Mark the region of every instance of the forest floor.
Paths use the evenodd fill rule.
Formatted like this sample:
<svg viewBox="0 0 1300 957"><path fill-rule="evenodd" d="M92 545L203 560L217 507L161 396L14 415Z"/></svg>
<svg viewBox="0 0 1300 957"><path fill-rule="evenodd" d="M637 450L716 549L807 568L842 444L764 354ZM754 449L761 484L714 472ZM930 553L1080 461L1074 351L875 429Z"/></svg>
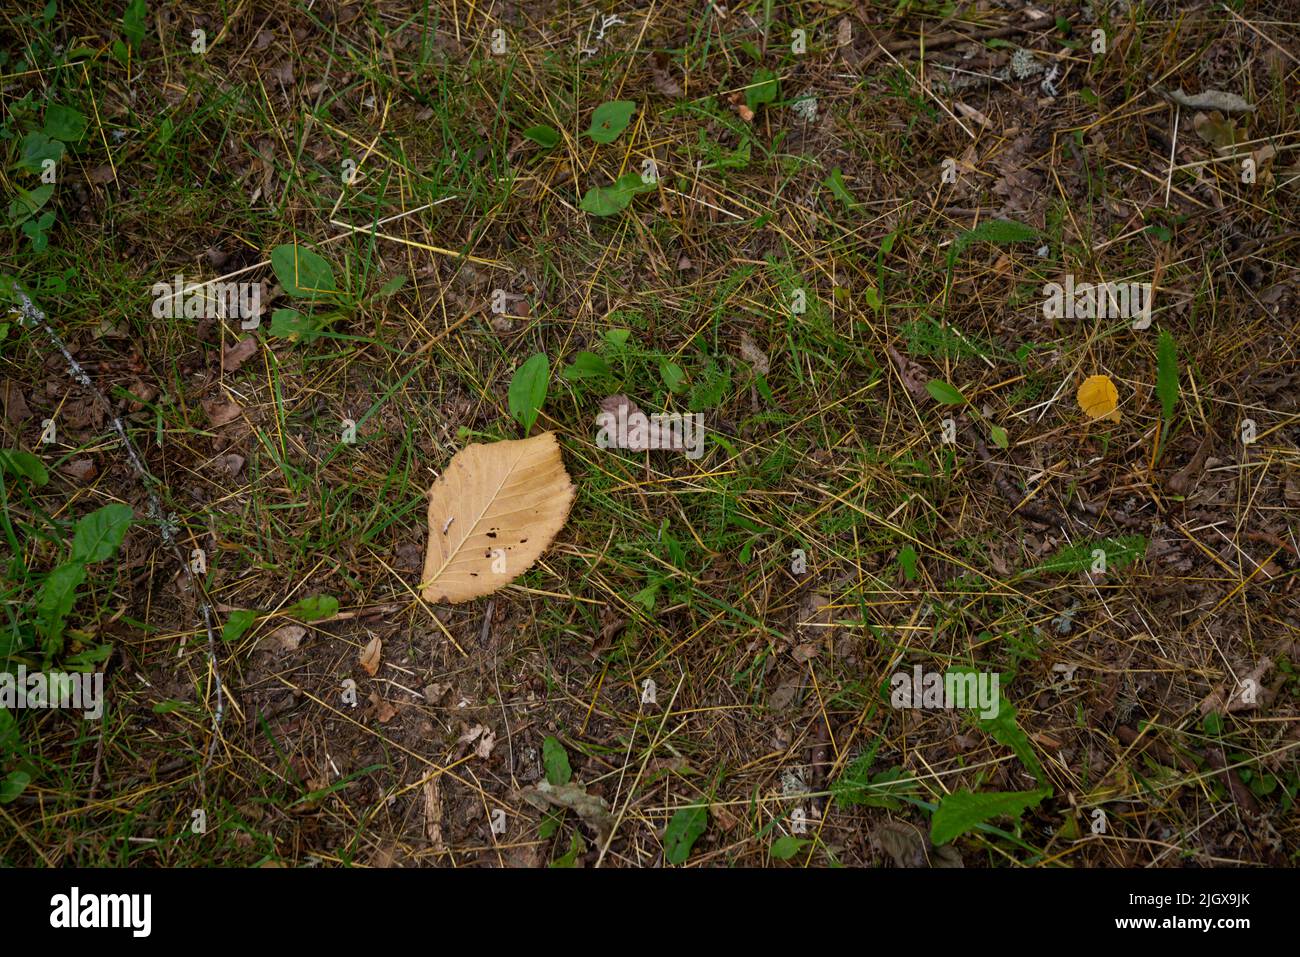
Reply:
<svg viewBox="0 0 1300 957"><path fill-rule="evenodd" d="M1233 866L1297 863L1300 775L1300 26L1292 3L600 3L149 3L4 14L0 129L9 220L1 267L31 295L94 387L79 383L43 328L0 316L0 520L5 666L102 672L103 718L54 709L0 709L0 862L8 865L721 866ZM428 489L459 448L524 435L507 395L516 370L535 354L547 357L538 430L554 432L577 495L566 525L537 563L489 597L452 605L420 598ZM604 449L596 442L600 402L623 394L645 411L700 414L703 453ZM260 325L157 307L173 277L257 285ZM961 707L899 707L894 675L996 675L996 716ZM1051 305L1052 288L1133 283L1121 310ZM132 509L119 551L79 553L74 526ZM300 265L332 288L313 299L283 266L297 244ZM141 481L112 423L118 415L153 480ZM1078 400L1080 385L1099 375L1103 409Z"/></svg>

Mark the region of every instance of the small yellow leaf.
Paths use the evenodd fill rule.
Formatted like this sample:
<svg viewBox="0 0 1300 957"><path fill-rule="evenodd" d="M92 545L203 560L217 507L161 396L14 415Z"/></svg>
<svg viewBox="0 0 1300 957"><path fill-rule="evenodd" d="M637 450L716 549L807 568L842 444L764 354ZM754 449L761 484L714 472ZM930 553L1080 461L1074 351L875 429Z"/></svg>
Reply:
<svg viewBox="0 0 1300 957"><path fill-rule="evenodd" d="M429 538L420 592L425 601L457 603L488 595L517 578L535 562L565 523L575 494L553 433L545 432L527 439L470 445L456 454L431 489L428 514Z"/></svg>
<svg viewBox="0 0 1300 957"><path fill-rule="evenodd" d="M1092 419L1107 418L1116 422L1120 421L1120 414L1118 410L1118 391L1111 379L1105 375L1093 375L1086 379L1077 391L1077 400L1081 409Z"/></svg>

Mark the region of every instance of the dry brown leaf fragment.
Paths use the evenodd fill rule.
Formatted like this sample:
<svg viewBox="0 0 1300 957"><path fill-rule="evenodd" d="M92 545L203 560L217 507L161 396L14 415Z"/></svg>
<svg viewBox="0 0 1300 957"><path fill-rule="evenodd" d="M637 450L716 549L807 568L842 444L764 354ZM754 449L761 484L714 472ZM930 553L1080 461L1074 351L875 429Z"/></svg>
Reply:
<svg viewBox="0 0 1300 957"><path fill-rule="evenodd" d="M0 403L3 407L5 419L15 425L19 425L33 416L29 408L22 392L16 383L10 380L0 381Z"/></svg>
<svg viewBox="0 0 1300 957"><path fill-rule="evenodd" d="M674 67L671 60L665 53L657 52L651 55L652 82L657 91L668 97L680 97L683 93L682 88L672 73Z"/></svg>
<svg viewBox="0 0 1300 957"><path fill-rule="evenodd" d="M137 377L128 385L127 390L134 398L129 401L129 408L133 411L139 411L145 408L145 404L153 401L158 396L158 390L154 385L145 382Z"/></svg>
<svg viewBox="0 0 1300 957"><path fill-rule="evenodd" d="M479 724L467 729L458 739L457 743L474 745L476 757L485 758L490 756L495 746L497 735L486 726Z"/></svg>
<svg viewBox="0 0 1300 957"><path fill-rule="evenodd" d="M792 658L797 662L802 664L812 660L820 653L821 647L819 643L815 642L806 642L795 646L791 652Z"/></svg>
<svg viewBox="0 0 1300 957"><path fill-rule="evenodd" d="M835 611L832 600L821 591L810 591L804 595L800 603L797 614L798 634L819 637L826 635L826 629L818 626L830 626L834 623Z"/></svg>
<svg viewBox="0 0 1300 957"><path fill-rule="evenodd" d="M235 453L230 453L220 457L215 461L221 468L233 476L237 474L242 468L245 463L245 458Z"/></svg>
<svg viewBox="0 0 1300 957"><path fill-rule="evenodd" d="M1283 498L1286 503L1293 506L1300 505L1300 476L1292 474L1286 477L1283 489Z"/></svg>
<svg viewBox="0 0 1300 957"><path fill-rule="evenodd" d="M58 469L60 473L79 482L91 482L98 473L97 466L94 460L90 458L83 458L70 461Z"/></svg>
<svg viewBox="0 0 1300 957"><path fill-rule="evenodd" d="M1226 113L1254 111L1255 107L1238 95L1233 93L1215 90L1206 90L1196 94L1187 94L1180 88L1165 93L1166 98L1186 109L1216 111Z"/></svg>
<svg viewBox="0 0 1300 957"><path fill-rule="evenodd" d="M1231 149L1240 137L1239 133L1234 122L1231 118L1225 118L1223 114L1217 111L1209 113L1196 113L1193 119L1193 126L1199 136L1205 141L1222 151Z"/></svg>
<svg viewBox="0 0 1300 957"><path fill-rule="evenodd" d="M565 524L575 493L553 433L547 432L526 439L469 445L456 454L430 490L428 516L429 535L420 593L424 601L457 603L492 594L531 567Z"/></svg>
<svg viewBox="0 0 1300 957"><path fill-rule="evenodd" d="M376 675L380 665L382 646L382 640L377 636L373 636L359 656L359 663L365 672L372 677Z"/></svg>
<svg viewBox="0 0 1300 957"><path fill-rule="evenodd" d="M978 123L985 128L992 128L993 124L984 113L973 107L961 101L955 101L954 104L960 113Z"/></svg>
<svg viewBox="0 0 1300 957"><path fill-rule="evenodd" d="M1271 658L1262 658L1249 673L1241 677L1234 683L1225 683L1203 699L1200 705L1200 712L1203 717L1211 712L1224 712L1231 713L1246 710L1252 710L1266 703L1271 695L1271 691L1263 686L1264 677L1274 668Z"/></svg>
<svg viewBox="0 0 1300 957"><path fill-rule="evenodd" d="M620 394L607 397L601 401L596 421L598 429L608 429L611 436L626 437L626 443L613 446L633 451L663 450L682 451L686 448L681 434L670 427L666 428L646 414L627 396Z"/></svg>
<svg viewBox="0 0 1300 957"><path fill-rule="evenodd" d="M258 341L256 337L248 336L233 345L224 351L222 357L222 368L229 373L237 371L245 361L256 353L258 348Z"/></svg>
<svg viewBox="0 0 1300 957"><path fill-rule="evenodd" d="M473 744L482 734L488 730L486 725L478 724L471 727L467 727L457 740L457 744Z"/></svg>
<svg viewBox="0 0 1300 957"><path fill-rule="evenodd" d="M534 807L544 811L554 807L566 808L574 811L583 821L596 830L601 840L607 839L613 828L614 818L609 803L599 796L589 794L583 786L573 783L556 786L544 780L535 787L520 791L520 797Z"/></svg>
<svg viewBox="0 0 1300 957"><path fill-rule="evenodd" d="M306 633L306 628L300 625L292 624L286 624L276 629L268 635L266 640L277 642L282 650L291 651L297 649Z"/></svg>
<svg viewBox="0 0 1300 957"><path fill-rule="evenodd" d="M873 837L882 850L889 855L895 867L963 868L960 853L950 845L935 847L930 843L928 836L912 825L901 822L888 821L874 831Z"/></svg>
<svg viewBox="0 0 1300 957"><path fill-rule="evenodd" d="M851 45L853 36L852 22L848 16L842 16L837 24L836 35L837 46L842 47L846 47Z"/></svg>
<svg viewBox="0 0 1300 957"><path fill-rule="evenodd" d="M219 427L230 423L239 418L243 411L242 407L238 403L220 398L216 398L203 401L202 405L212 427Z"/></svg>
<svg viewBox="0 0 1300 957"><path fill-rule="evenodd" d="M770 361L766 353L761 349L747 332L742 332L740 343L740 352L742 359L751 364L755 371L762 375L770 374Z"/></svg>
<svg viewBox="0 0 1300 957"><path fill-rule="evenodd" d="M381 724L385 724L398 714L399 709L389 702L379 696L377 692L372 692L369 699L375 711L376 720Z"/></svg>
<svg viewBox="0 0 1300 957"><path fill-rule="evenodd" d="M891 345L887 345L886 350L897 367L900 379L907 390L915 399L924 400L928 394L926 388L927 378L924 370L915 362L903 356Z"/></svg>
<svg viewBox="0 0 1300 957"><path fill-rule="evenodd" d="M269 68L268 73L273 79L277 80L287 87L293 85L294 77L293 60L287 59L280 64Z"/></svg>
<svg viewBox="0 0 1300 957"><path fill-rule="evenodd" d="M784 710L794 703L801 689L804 676L804 672L799 672L781 681L768 697L767 706L774 711Z"/></svg>

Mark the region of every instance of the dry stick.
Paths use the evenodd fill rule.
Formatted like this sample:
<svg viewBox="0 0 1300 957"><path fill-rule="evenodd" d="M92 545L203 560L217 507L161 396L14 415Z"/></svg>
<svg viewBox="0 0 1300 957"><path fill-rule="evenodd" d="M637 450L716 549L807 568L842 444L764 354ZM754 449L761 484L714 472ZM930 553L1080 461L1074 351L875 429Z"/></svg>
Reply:
<svg viewBox="0 0 1300 957"><path fill-rule="evenodd" d="M161 501L155 487L160 484L149 472L121 420L106 397L90 378L49 323L45 315L18 284L14 283L12 289L19 303L24 325L39 326L67 364L70 375L90 392L111 420L112 427L119 437L135 476L147 493L150 517L157 523L164 543L196 588L197 600L201 610L208 641L208 663L215 686L217 703L212 726L212 736L207 747L202 771L206 772L211 763L225 710L224 689L216 663L216 642L213 624L214 615L201 581L195 577L176 540L174 518L164 513Z"/></svg>

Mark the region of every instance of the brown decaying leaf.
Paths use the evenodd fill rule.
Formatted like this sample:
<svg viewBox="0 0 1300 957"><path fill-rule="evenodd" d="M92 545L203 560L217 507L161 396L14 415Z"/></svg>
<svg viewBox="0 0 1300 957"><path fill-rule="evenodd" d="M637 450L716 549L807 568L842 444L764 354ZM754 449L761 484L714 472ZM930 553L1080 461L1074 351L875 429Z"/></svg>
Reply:
<svg viewBox="0 0 1300 957"><path fill-rule="evenodd" d="M137 377L128 385L127 390L134 398L128 404L131 411L139 411L145 408L145 404L153 401L158 396L158 390L154 385L145 382Z"/></svg>
<svg viewBox="0 0 1300 957"><path fill-rule="evenodd" d="M961 101L955 101L954 106L965 116L975 121L986 128L992 128L993 124L985 115L977 109Z"/></svg>
<svg viewBox="0 0 1300 957"><path fill-rule="evenodd" d="M597 427L615 430L620 420L628 424L626 449L632 451L662 450L681 451L685 449L681 436L672 429L664 429L641 410L639 406L626 396L620 394L607 397L601 401L596 421ZM639 420L633 420L633 416L644 417L645 423L641 424Z"/></svg>
<svg viewBox="0 0 1300 957"><path fill-rule="evenodd" d="M250 336L239 341L223 352L222 361L222 368L228 373L232 373L238 370L246 360L255 354L258 348L258 341L256 337Z"/></svg>
<svg viewBox="0 0 1300 957"><path fill-rule="evenodd" d="M886 350L897 366L900 378L904 386L913 397L923 401L927 394L926 385L926 376L924 370L915 362L902 356L893 346L887 345Z"/></svg>
<svg viewBox="0 0 1300 957"><path fill-rule="evenodd" d="M669 57L665 54L655 53L651 57L652 82L657 91L666 96L677 97L683 95L682 87L673 75L674 67Z"/></svg>
<svg viewBox="0 0 1300 957"><path fill-rule="evenodd" d="M888 821L876 829L873 836L883 851L889 855L895 867L906 868L963 868L959 851L949 845L936 848L931 845L928 836L913 826L902 822Z"/></svg>
<svg viewBox="0 0 1300 957"><path fill-rule="evenodd" d="M747 332L742 332L740 343L740 357L750 364L756 372L762 375L770 374L770 361L768 357Z"/></svg>
<svg viewBox="0 0 1300 957"><path fill-rule="evenodd" d="M89 458L74 459L59 468L60 473L80 482L90 482L97 476L97 467L95 461Z"/></svg>
<svg viewBox="0 0 1300 957"><path fill-rule="evenodd" d="M842 47L850 46L852 42L853 29L851 20L846 16L842 16L838 22L836 34L837 46Z"/></svg>
<svg viewBox="0 0 1300 957"><path fill-rule="evenodd" d="M268 636L268 640L275 640L283 650L292 651L298 648L306 634L306 630L303 626L294 624L286 624L276 629Z"/></svg>
<svg viewBox="0 0 1300 957"><path fill-rule="evenodd" d="M1269 689L1263 687L1264 678L1273 667L1273 661L1268 658L1262 658L1248 674L1241 676L1234 682L1226 683L1217 688L1202 700L1199 711L1203 717L1213 711L1232 713L1245 710L1251 710L1267 703L1271 696Z"/></svg>
<svg viewBox="0 0 1300 957"><path fill-rule="evenodd" d="M476 744L474 752L478 758L489 758L496 744L496 736L494 732L484 725L480 724L468 729L458 738L458 744Z"/></svg>
<svg viewBox="0 0 1300 957"><path fill-rule="evenodd" d="M243 410L238 403L220 398L216 398L208 400L204 400L202 404L212 427L219 427L227 424L239 418Z"/></svg>
<svg viewBox="0 0 1300 957"><path fill-rule="evenodd" d="M607 839L613 828L614 817L607 801L600 797L589 794L583 786L573 783L555 786L544 780L534 787L520 791L520 797L534 807L544 811L554 807L566 808L574 811L581 819L595 830L603 841Z"/></svg>
<svg viewBox="0 0 1300 957"><path fill-rule="evenodd" d="M380 637L374 636L359 655L359 662L362 668L371 676L375 676L380 666L382 643Z"/></svg>
<svg viewBox="0 0 1300 957"><path fill-rule="evenodd" d="M798 697L806 672L800 671L782 680L773 691L769 694L767 704L772 711L780 711L790 707Z"/></svg>
<svg viewBox="0 0 1300 957"><path fill-rule="evenodd" d="M380 697L377 692L372 692L369 699L374 709L376 720L381 724L386 724L397 715L399 709L389 702Z"/></svg>
<svg viewBox="0 0 1300 957"><path fill-rule="evenodd" d="M0 403L3 407L5 419L15 425L19 425L33 416L23 394L16 383L10 380L0 381Z"/></svg>
<svg viewBox="0 0 1300 957"><path fill-rule="evenodd" d="M1230 150L1242 135L1231 118L1226 118L1217 110L1210 113L1196 113L1193 119L1194 128L1200 137L1221 151Z"/></svg>
<svg viewBox="0 0 1300 957"><path fill-rule="evenodd" d="M420 593L425 601L459 603L493 593L531 567L565 523L575 494L553 432L545 432L531 438L468 446L456 454L431 489L428 514L429 536Z"/></svg>
<svg viewBox="0 0 1300 957"><path fill-rule="evenodd" d="M1227 113L1252 111L1256 108L1237 94L1215 90L1207 90L1197 94L1187 94L1180 88L1165 94L1168 99L1187 109L1217 111Z"/></svg>

